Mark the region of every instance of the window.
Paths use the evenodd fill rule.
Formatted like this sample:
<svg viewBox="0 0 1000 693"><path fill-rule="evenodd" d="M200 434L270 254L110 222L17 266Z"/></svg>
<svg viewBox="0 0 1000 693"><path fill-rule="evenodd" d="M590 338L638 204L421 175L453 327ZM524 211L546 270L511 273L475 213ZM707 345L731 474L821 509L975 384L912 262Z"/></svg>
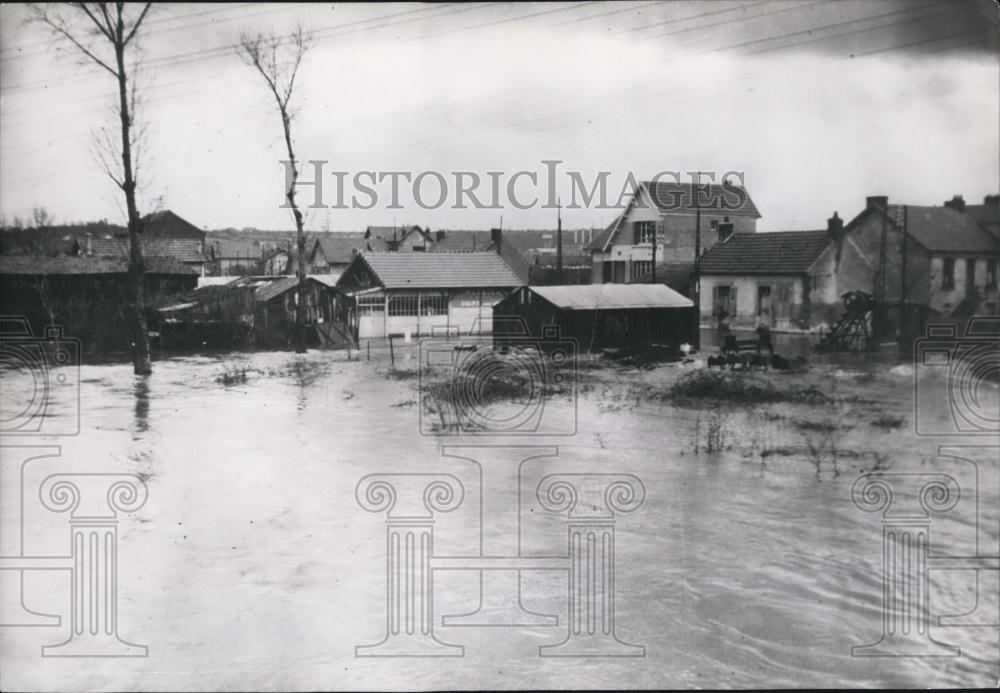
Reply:
<svg viewBox="0 0 1000 693"><path fill-rule="evenodd" d="M389 297L388 314L390 317L399 316L414 316L418 315L418 297L415 295L398 295Z"/></svg>
<svg viewBox="0 0 1000 693"><path fill-rule="evenodd" d="M650 274L652 270L652 261L633 261L631 264L631 278L634 279L641 276Z"/></svg>
<svg viewBox="0 0 1000 693"><path fill-rule="evenodd" d="M970 291L975 285L975 278L976 258L968 258L966 261L966 286Z"/></svg>
<svg viewBox="0 0 1000 693"><path fill-rule="evenodd" d="M942 289L954 289L954 280L955 258L943 258L942 285Z"/></svg>
<svg viewBox="0 0 1000 693"><path fill-rule="evenodd" d="M997 281L998 277L997 272L998 267L996 260L987 260L986 266L987 288L991 290L997 288Z"/></svg>
<svg viewBox="0 0 1000 693"><path fill-rule="evenodd" d="M449 302L447 295L420 295L420 315L425 316L448 315Z"/></svg>
<svg viewBox="0 0 1000 693"><path fill-rule="evenodd" d="M359 296L357 300L358 313L363 316L370 316L376 314L383 314L385 310L385 300L384 296L379 295L377 296Z"/></svg>
<svg viewBox="0 0 1000 693"><path fill-rule="evenodd" d="M734 232L734 224L730 221L727 215L722 222L718 224L718 242L726 242Z"/></svg>
<svg viewBox="0 0 1000 693"><path fill-rule="evenodd" d="M651 221L634 222L634 244L638 245L653 244L656 231L656 223Z"/></svg>

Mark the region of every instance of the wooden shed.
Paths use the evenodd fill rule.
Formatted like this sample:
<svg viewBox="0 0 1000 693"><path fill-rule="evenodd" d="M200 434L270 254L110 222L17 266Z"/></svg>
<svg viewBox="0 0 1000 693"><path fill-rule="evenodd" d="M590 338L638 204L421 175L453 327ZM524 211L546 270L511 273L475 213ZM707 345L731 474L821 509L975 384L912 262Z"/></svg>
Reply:
<svg viewBox="0 0 1000 693"><path fill-rule="evenodd" d="M575 339L579 351L594 351L604 349L644 349L654 347L677 347L695 340L695 309L692 301L666 286L659 284L591 284L593 285L531 286L521 287L494 307L494 333L497 341L509 341L516 333L518 326L526 327L531 337L541 339L556 327L561 338Z"/></svg>

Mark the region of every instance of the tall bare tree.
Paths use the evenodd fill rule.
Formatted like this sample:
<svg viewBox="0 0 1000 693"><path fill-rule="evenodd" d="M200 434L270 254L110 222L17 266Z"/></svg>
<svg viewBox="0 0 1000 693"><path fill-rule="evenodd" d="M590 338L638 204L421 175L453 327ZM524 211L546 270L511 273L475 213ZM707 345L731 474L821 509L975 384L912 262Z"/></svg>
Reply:
<svg viewBox="0 0 1000 693"><path fill-rule="evenodd" d="M291 125L296 111L291 105L297 73L304 57L311 45L310 37L300 27L289 36L255 34L242 34L238 51L240 58L260 74L276 104L281 119L284 141L291 170L285 196L294 218L297 235L296 270L297 275L296 304L295 349L299 353L305 353L305 301L304 292L306 275L305 260L306 247L303 215L296 201L296 185L299 174L299 167L294 151Z"/></svg>
<svg viewBox="0 0 1000 693"><path fill-rule="evenodd" d="M151 374L150 348L145 312L146 307L144 278L145 272L141 242L142 220L136 202L136 170L133 155L133 140L135 98L134 81L128 78L134 72L135 61L130 59L130 49L134 50L140 29L149 12L152 3L81 3L65 3L65 12L61 8L34 6L35 16L59 36L71 43L90 60L115 78L118 89L117 111L120 123L121 146L120 151L121 169L106 161L102 162L111 178L123 192L127 209L129 241L129 299L127 309L131 338L134 373L139 375Z"/></svg>

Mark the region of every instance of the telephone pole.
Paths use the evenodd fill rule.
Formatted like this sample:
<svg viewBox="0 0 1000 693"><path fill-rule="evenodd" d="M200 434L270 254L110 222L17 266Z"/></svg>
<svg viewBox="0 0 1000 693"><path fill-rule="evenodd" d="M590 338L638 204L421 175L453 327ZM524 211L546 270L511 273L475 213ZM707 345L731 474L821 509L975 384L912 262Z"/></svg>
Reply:
<svg viewBox="0 0 1000 693"><path fill-rule="evenodd" d="M694 281L692 290L694 307L694 345L696 349L700 350L700 258L701 250L700 227L701 220L700 205L696 190L695 193L696 224L695 233ZM700 184L700 174L699 176L699 186Z"/></svg>
<svg viewBox="0 0 1000 693"><path fill-rule="evenodd" d="M561 199L557 199L557 232L556 247L557 255L556 259L557 273L557 283L562 286L563 282L563 259L562 236L561 209Z"/></svg>

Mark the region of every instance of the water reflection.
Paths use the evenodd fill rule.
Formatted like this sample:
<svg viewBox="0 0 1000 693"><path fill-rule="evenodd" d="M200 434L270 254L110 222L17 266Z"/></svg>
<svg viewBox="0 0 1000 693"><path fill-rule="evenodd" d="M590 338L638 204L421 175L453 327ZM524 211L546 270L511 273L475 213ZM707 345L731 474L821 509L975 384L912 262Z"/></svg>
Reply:
<svg viewBox="0 0 1000 693"><path fill-rule="evenodd" d="M149 427L148 421L150 404L150 397L149 376L136 376L134 384L134 430L135 434L147 432ZM134 435L133 440L139 436Z"/></svg>

